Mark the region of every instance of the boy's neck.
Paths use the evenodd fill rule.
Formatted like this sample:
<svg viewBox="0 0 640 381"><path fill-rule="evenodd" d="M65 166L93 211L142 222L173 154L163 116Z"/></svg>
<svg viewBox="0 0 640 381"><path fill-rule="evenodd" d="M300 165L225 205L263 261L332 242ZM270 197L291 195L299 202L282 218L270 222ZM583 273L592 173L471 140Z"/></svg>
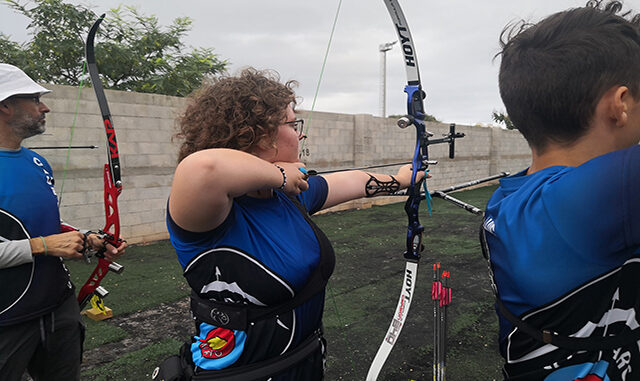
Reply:
<svg viewBox="0 0 640 381"><path fill-rule="evenodd" d="M598 129L593 129L588 133L570 145L566 145L555 143L549 143L542 153L532 148L532 162L527 174L534 173L543 169L555 166L566 166L577 167L594 158L626 147L621 146L616 142L615 137L609 134L604 134Z"/></svg>

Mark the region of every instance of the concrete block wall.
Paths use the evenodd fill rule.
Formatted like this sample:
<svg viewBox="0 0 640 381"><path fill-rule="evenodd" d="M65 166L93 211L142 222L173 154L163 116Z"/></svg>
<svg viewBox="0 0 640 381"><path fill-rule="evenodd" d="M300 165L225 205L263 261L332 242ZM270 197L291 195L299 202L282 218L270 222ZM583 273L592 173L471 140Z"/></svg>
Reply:
<svg viewBox="0 0 640 381"><path fill-rule="evenodd" d="M118 200L121 224L121 233L131 244L168 238L165 223L166 203L176 162L178 142L172 142L172 136L175 132L175 120L186 104L186 99L159 95L107 90L106 93L118 142L122 171L123 191ZM54 169L56 191L61 199L61 215L64 220L76 226L96 230L104 227L103 178L103 167L106 162L106 137L100 112L93 89L85 88L80 92L73 86L45 85L55 91L42 99L53 110L47 116L47 130L45 134L31 138L22 143L27 147L58 146L67 147L73 133L71 145L98 145L98 149L63 149L35 149L45 156ZM415 147L415 130L412 126L404 130L397 128L395 119L375 117L367 114L354 115L300 110L300 114L308 129L301 160L311 169L321 171L410 161ZM438 160L438 164L430 167L429 189L433 190L507 171L514 173L528 166L530 158L527 144L518 132L484 127L457 125L457 131L467 134L465 138L456 141L456 157L452 160L448 158L448 144L434 145L429 148L430 159ZM398 196L359 200L331 209L360 208L376 204L403 201ZM427 128L437 138L449 132L449 124L428 123ZM369 170L380 173L396 173L398 166Z"/></svg>
<svg viewBox="0 0 640 381"><path fill-rule="evenodd" d="M135 243L167 238L165 223L166 202L176 161L176 146L171 140L174 129L174 120L185 104L185 100L177 97L107 90L106 93L118 142L122 172L123 191L118 200L122 234L130 243ZM67 147L72 133L71 146L96 145L99 149L72 149L67 160L67 149L35 149L48 160L54 170L56 190L61 200L61 216L67 222L75 226L96 230L104 228L103 168L107 160L107 143L101 115L93 88L84 88L79 95L78 88L66 86L44 85L54 91L41 99L53 110L47 116L47 129L44 135L28 139L22 144L27 147L50 146Z"/></svg>

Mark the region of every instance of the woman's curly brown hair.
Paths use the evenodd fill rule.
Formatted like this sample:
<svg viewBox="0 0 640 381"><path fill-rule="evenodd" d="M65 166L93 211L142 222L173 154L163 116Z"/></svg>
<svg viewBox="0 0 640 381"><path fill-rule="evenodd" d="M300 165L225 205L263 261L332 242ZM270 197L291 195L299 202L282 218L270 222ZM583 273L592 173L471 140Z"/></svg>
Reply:
<svg viewBox="0 0 640 381"><path fill-rule="evenodd" d="M270 70L261 71L253 68L246 68L237 76L224 76L216 78L205 84L191 95L184 113L177 120L179 130L175 137L183 140L179 151L178 163L192 153L208 148L229 148L249 152L259 144L275 144L277 127L285 121L287 105L296 106L295 92L291 89L297 85L297 81L289 81L283 84L279 82L279 76L277 72Z"/></svg>

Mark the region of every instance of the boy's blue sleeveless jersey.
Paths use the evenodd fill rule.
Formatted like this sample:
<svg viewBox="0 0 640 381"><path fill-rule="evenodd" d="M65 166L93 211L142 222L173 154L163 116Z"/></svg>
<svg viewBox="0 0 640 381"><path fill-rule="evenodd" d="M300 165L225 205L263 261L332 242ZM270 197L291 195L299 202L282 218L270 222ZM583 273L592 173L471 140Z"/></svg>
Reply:
<svg viewBox="0 0 640 381"><path fill-rule="evenodd" d="M500 186L488 202L484 223L492 267L500 298L513 314L537 323L539 328L563 327L565 335L588 336L594 334L614 334L618 328L611 327L617 322L625 326L620 320L636 320L634 311L638 306L640 286L625 287L628 278L640 277L636 264L637 253L640 243L640 147L636 146L595 158L577 167L553 166L526 176L526 171L500 180ZM544 358L552 363L560 362L555 352L524 337L505 317L500 316L500 349L508 363L517 364ZM623 313L615 319L610 313L620 307L620 303L626 303ZM596 333L586 328L594 324L601 330ZM614 354L600 356L616 362Z"/></svg>
<svg viewBox="0 0 640 381"><path fill-rule="evenodd" d="M174 223L168 212L167 223L172 242L191 288L204 297L227 302L273 306L292 298L295 293L303 287L320 260L320 247L313 231L293 202L281 192L275 192L275 197L267 199L259 199L246 196L235 199L229 215L222 225L210 232L194 233L183 230ZM294 346L320 327L324 301L324 292L294 309L293 313L278 317L278 322L271 327L246 332L232 331L201 323L191 346L193 361L197 367L212 370L252 363L276 355ZM326 181L320 177L311 177L309 181L310 188L297 197L310 214L318 211L325 202L328 191Z"/></svg>

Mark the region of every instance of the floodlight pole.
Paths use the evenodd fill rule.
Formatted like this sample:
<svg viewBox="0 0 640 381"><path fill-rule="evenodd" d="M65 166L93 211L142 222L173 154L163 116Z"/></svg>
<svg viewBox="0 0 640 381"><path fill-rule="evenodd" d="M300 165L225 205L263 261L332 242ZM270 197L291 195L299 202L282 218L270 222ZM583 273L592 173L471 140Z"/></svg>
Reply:
<svg viewBox="0 0 640 381"><path fill-rule="evenodd" d="M381 76L380 95L380 108L382 117L386 117L386 52L392 49L393 45L397 42L397 40L392 42L379 45L379 50L381 54L380 67Z"/></svg>

